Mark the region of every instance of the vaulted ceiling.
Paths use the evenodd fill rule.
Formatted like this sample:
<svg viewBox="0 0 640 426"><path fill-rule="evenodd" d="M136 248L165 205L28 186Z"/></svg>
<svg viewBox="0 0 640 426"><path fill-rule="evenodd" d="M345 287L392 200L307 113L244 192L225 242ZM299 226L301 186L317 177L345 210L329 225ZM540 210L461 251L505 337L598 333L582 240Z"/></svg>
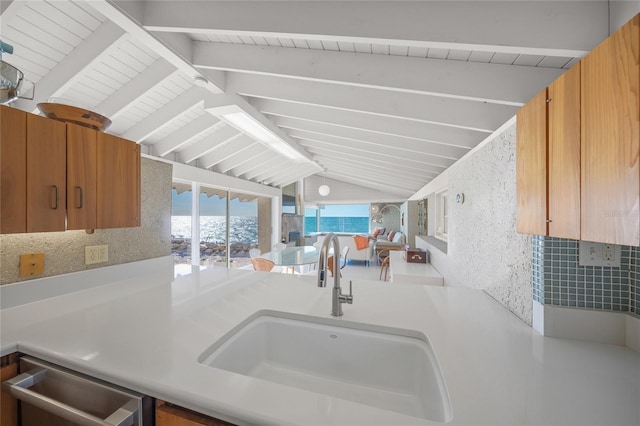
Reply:
<svg viewBox="0 0 640 426"><path fill-rule="evenodd" d="M398 195L407 198L472 149L514 115L519 107L608 36L607 1L412 1L219 1L1 0L1 40L14 46L14 54L3 57L36 84L36 99L15 101L14 107L36 112L36 104L56 97L61 102L79 105L109 117L113 122L108 132L139 142L147 154L279 188L313 174ZM234 104L304 155L294 160L245 134L211 113L214 108ZM194 84L204 76L206 85Z"/></svg>

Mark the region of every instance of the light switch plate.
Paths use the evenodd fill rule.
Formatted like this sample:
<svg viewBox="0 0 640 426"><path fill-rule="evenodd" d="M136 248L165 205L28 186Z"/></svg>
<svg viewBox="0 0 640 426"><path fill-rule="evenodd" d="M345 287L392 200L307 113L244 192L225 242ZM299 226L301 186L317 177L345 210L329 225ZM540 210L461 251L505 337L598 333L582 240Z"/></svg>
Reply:
<svg viewBox="0 0 640 426"><path fill-rule="evenodd" d="M591 242L585 241L579 241L579 266L597 266L620 267L621 246L617 245Z"/></svg>

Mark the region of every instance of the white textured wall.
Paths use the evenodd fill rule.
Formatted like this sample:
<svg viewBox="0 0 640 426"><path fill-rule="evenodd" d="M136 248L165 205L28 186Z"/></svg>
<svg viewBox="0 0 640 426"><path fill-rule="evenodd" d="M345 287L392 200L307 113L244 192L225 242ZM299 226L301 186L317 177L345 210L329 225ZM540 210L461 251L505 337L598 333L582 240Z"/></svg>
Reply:
<svg viewBox="0 0 640 426"><path fill-rule="evenodd" d="M516 232L515 124L470 156L455 164L448 171L449 212L449 240L446 254L430 246L432 264L444 275L446 285L470 287L484 290L524 321L531 325L532 288L531 283L531 264L532 250L531 237ZM465 200L463 204L455 204L455 193L464 193Z"/></svg>
<svg viewBox="0 0 640 426"><path fill-rule="evenodd" d="M62 274L170 255L171 201L172 165L143 158L141 162L141 194L142 198L141 213L141 227L96 230L94 234L88 234L84 231L75 231L0 235L0 265L1 269L0 284L22 281L29 278L19 278L19 255L23 253L45 252L45 270L43 275L32 277L37 278ZM91 265L84 265L84 247L88 245L104 245L109 245L109 262Z"/></svg>

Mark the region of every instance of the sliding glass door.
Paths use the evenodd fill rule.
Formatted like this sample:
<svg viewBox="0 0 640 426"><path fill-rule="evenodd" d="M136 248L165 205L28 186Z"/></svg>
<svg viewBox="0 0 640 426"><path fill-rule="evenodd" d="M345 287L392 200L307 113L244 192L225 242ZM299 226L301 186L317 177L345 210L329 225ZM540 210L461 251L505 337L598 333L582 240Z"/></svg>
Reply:
<svg viewBox="0 0 640 426"><path fill-rule="evenodd" d="M171 244L171 252L174 258L174 263L190 265L191 261L192 219L192 189L191 184L174 182L172 190Z"/></svg>
<svg viewBox="0 0 640 426"><path fill-rule="evenodd" d="M231 268L250 268L250 253L251 249L257 249L261 252L269 251L270 241L271 218L270 209L271 203L269 198L246 194L231 192L230 196L229 211L229 248Z"/></svg>
<svg viewBox="0 0 640 426"><path fill-rule="evenodd" d="M271 198L241 193L190 183L174 182L172 192L172 218L171 222L172 250L175 264L179 264L252 269L250 261L250 250L257 249L264 253L270 250L271 234ZM197 197L192 196L195 189Z"/></svg>
<svg viewBox="0 0 640 426"><path fill-rule="evenodd" d="M200 263L201 266L227 267L227 191L209 187L200 186L199 205Z"/></svg>

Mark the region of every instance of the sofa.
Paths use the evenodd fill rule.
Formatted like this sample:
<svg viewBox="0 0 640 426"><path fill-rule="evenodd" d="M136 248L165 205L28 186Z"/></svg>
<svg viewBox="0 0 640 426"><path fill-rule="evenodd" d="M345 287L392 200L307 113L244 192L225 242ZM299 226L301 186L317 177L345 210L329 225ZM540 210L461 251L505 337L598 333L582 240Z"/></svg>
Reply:
<svg viewBox="0 0 640 426"><path fill-rule="evenodd" d="M382 235L377 236L374 243L375 247L376 254L383 250L387 249L396 250L403 248L406 244L406 236L401 232L397 232L390 231L389 233ZM389 235L393 232L393 234L390 241L389 239Z"/></svg>

